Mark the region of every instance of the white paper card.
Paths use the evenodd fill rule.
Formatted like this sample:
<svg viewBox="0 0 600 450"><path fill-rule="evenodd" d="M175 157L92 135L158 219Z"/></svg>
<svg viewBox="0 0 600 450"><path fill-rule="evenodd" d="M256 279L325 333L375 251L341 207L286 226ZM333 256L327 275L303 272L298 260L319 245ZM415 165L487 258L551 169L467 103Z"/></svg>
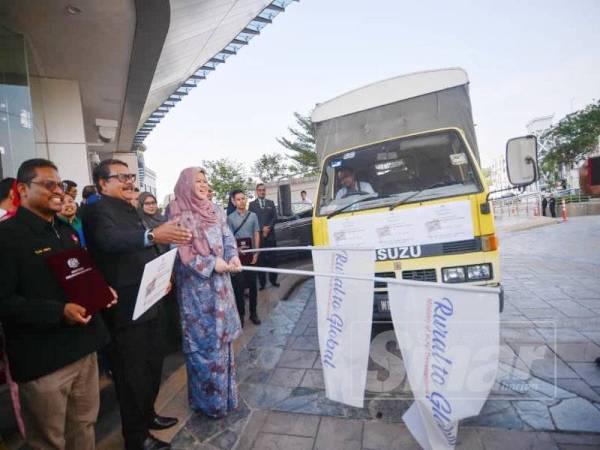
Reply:
<svg viewBox="0 0 600 450"><path fill-rule="evenodd" d="M139 289L133 316L133 320L137 320L141 316L157 302L166 295L171 279L172 272L175 259L178 250L175 248L151 261L146 264Z"/></svg>

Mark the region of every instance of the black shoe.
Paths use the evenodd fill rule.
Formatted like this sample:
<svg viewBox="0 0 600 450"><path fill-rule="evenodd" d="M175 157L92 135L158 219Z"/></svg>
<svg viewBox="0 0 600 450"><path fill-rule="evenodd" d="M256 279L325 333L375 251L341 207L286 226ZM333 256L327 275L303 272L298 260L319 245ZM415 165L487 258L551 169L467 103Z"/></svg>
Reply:
<svg viewBox="0 0 600 450"><path fill-rule="evenodd" d="M258 316L254 315L255 316L250 316L250 319L252 323L256 325L260 325L262 323Z"/></svg>
<svg viewBox="0 0 600 450"><path fill-rule="evenodd" d="M149 435L144 441L142 446L143 450L169 450L172 448L170 444L155 438L153 436Z"/></svg>
<svg viewBox="0 0 600 450"><path fill-rule="evenodd" d="M178 423L178 419L173 417L167 417L155 415L148 428L152 430L163 430L174 426Z"/></svg>
<svg viewBox="0 0 600 450"><path fill-rule="evenodd" d="M265 286L260 286L259 289L259 291L261 291L265 289Z"/></svg>
<svg viewBox="0 0 600 450"><path fill-rule="evenodd" d="M595 359L595 362L598 367L600 367L600 357L599 357Z"/></svg>
<svg viewBox="0 0 600 450"><path fill-rule="evenodd" d="M279 286L280 288L280 284L276 282L275 283L271 283L272 285L273 286L278 288Z"/></svg>

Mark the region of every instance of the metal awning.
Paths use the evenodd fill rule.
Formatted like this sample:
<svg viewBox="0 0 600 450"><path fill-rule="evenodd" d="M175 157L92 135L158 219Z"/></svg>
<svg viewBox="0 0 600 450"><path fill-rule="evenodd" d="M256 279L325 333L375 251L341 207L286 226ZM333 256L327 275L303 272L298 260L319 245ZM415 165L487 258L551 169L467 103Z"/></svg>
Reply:
<svg viewBox="0 0 600 450"><path fill-rule="evenodd" d="M172 108L212 72L251 41L266 26L291 3L298 0L273 0L264 5L264 0L250 0L238 1L224 0L212 3L210 12L202 10L202 5L195 5L195 10L191 13L189 3L171 0L171 28L167 37L138 127L133 144L140 145L148 134L166 114ZM220 42L227 33L231 35L215 51L209 53L211 45ZM258 7L260 11L258 15L243 20L245 13ZM182 80L177 70L186 70L186 66L190 72ZM221 20L216 27L212 22L217 16ZM193 14L198 14L198 20L193 24ZM204 45L199 50L193 45Z"/></svg>

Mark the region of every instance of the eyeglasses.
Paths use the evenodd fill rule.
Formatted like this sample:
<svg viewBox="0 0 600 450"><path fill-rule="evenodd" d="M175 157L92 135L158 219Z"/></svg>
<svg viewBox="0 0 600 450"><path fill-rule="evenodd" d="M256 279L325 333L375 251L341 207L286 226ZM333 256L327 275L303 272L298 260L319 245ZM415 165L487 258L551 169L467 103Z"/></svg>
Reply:
<svg viewBox="0 0 600 450"><path fill-rule="evenodd" d="M128 181L135 182L136 180L136 174L130 173L128 174L121 173L117 174L111 174L107 176L107 179L114 178L116 178L119 182L124 183Z"/></svg>
<svg viewBox="0 0 600 450"><path fill-rule="evenodd" d="M47 190L51 192L52 192L56 191L57 187L63 193L66 189L66 184L62 182L57 182L52 180L34 181L30 181L31 184L35 184L41 186Z"/></svg>

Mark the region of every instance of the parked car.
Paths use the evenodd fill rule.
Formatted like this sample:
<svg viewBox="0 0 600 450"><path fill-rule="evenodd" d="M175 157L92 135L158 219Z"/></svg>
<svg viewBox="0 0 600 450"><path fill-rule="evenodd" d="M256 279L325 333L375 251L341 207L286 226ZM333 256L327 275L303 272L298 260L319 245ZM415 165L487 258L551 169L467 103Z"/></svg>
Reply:
<svg viewBox="0 0 600 450"><path fill-rule="evenodd" d="M312 231L312 208L309 207L290 216L280 216L275 226L275 232L277 240L277 247L313 246ZM283 261L288 260L305 259L311 256L308 251L283 251L278 253L278 259Z"/></svg>

